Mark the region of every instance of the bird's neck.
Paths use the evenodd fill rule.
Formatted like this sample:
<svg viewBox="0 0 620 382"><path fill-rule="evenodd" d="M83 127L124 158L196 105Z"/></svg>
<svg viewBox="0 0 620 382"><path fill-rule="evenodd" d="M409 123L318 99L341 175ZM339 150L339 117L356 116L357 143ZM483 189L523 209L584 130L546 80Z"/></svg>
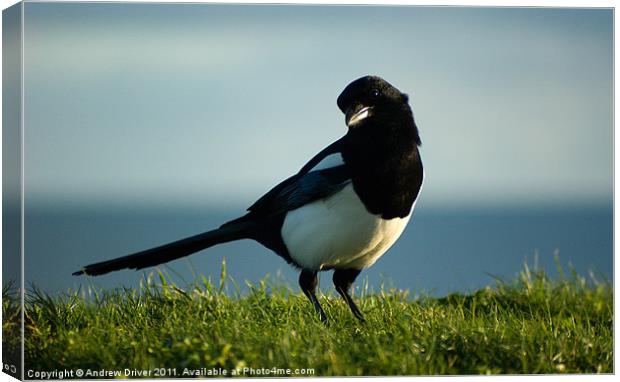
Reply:
<svg viewBox="0 0 620 382"><path fill-rule="evenodd" d="M419 139L417 129L411 118L411 123L396 123L397 119L380 126L368 123L350 131L345 137L342 153L344 161L349 167L354 188L369 212L380 215L386 219L406 216L410 213L413 203L417 197L423 179L423 169L418 149Z"/></svg>
<svg viewBox="0 0 620 382"><path fill-rule="evenodd" d="M417 148L421 143L417 127L409 111L409 115L403 113L402 118L379 118L369 119L364 125L351 129L345 137L346 145L354 149L351 155L355 152L360 157L382 161L401 158L418 152Z"/></svg>

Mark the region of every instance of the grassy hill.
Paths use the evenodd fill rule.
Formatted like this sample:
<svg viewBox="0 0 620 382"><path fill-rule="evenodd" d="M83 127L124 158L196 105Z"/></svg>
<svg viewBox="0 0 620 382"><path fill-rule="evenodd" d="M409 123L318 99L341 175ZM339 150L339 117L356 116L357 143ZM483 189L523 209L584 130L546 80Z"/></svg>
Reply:
<svg viewBox="0 0 620 382"><path fill-rule="evenodd" d="M453 294L443 298L422 297L413 299L404 291L386 290L354 296L368 321L363 325L356 321L343 301L334 294L320 297L331 323L325 326L315 317L312 307L300 292L265 282L250 286L250 292L240 295L223 294L225 270L218 286L205 280L183 289L171 284L162 276L157 284L148 281L138 290L89 290L53 298L33 288L26 293L25 350L26 370L47 371L58 369L81 370L84 377L172 377L209 376L215 373L270 376L305 375L323 376L542 373L613 373L613 291L610 283L588 280L575 274L551 280L542 272L532 272L526 267L514 281L503 282L467 295ZM16 322L10 319L17 309L11 290L5 289L3 304L5 347Z"/></svg>

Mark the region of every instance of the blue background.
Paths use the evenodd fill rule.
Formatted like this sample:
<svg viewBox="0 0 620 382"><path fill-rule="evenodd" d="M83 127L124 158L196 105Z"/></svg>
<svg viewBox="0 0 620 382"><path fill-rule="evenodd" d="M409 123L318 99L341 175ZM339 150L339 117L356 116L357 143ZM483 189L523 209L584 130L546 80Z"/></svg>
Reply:
<svg viewBox="0 0 620 382"><path fill-rule="evenodd" d="M375 289L381 284L438 294L475 289L493 282L488 273L511 277L538 252L539 265L553 272L553 253L558 250L563 264L573 263L582 274L591 270L612 278L612 167L613 149L612 10L600 9L300 6L243 6L192 4L94 4L26 3L25 8L25 120L26 280L56 292L94 282L103 286L136 285L143 274L127 270L95 279L70 277L70 273L89 263L122 255L209 229L237 216L260 195L297 170L316 152L345 133L344 119L334 102L347 83L365 74L378 74L411 96L411 103L423 142L421 152L426 170L425 185L413 219L401 240L364 276ZM296 273L277 257L256 244L243 242L219 247L169 264L170 270L191 281L194 273L217 277L221 258L226 256L232 278L255 282L270 272L294 283ZM322 287L330 287L330 277L323 276Z"/></svg>

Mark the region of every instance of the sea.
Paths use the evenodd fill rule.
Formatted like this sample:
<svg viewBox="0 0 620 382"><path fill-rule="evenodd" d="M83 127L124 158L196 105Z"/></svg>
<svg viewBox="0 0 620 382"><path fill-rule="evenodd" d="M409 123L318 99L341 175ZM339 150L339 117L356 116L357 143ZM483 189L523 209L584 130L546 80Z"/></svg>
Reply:
<svg viewBox="0 0 620 382"><path fill-rule="evenodd" d="M391 249L370 268L363 271L356 282L357 288L372 292L394 289L407 290L411 296L442 296L452 293L467 293L489 286L493 287L500 280L511 282L524 270L544 270L551 278L568 277L574 272L593 282L613 282L613 210L611 204L602 206L560 207L462 208L418 208L402 236ZM270 285L286 285L297 291L298 271L269 250L250 240L223 244L161 266L140 271L124 270L96 277L71 276L84 265L124 255L215 228L225 221L239 216L242 210L230 208L207 208L203 209L142 207L137 206L60 208L47 206L27 209L25 214L24 261L24 275L27 287L35 287L51 294L60 294L90 288L136 288L155 274L159 270L180 287L186 287L197 281L208 279L219 286L224 260L226 292L242 294L262 281ZM320 288L325 293L333 293L331 272L320 272ZM12 276L3 271L5 281Z"/></svg>

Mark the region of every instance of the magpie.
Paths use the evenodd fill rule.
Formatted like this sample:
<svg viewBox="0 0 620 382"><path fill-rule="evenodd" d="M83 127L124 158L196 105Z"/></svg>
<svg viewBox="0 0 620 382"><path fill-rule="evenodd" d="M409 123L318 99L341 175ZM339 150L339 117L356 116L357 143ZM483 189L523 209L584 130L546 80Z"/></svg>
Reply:
<svg viewBox="0 0 620 382"><path fill-rule="evenodd" d="M248 208L245 215L225 223L216 229L167 244L110 260L88 265L73 274L100 275L127 268L139 270L177 259L218 244L244 239L252 239L266 247L300 270L299 285L312 304L322 322L327 322L327 317L316 296L318 271L333 270L333 282L336 290L346 302L356 318L363 322L364 318L350 295L351 286L362 270L371 266L392 246L401 234L410 218L423 182L423 167L418 148L421 142L407 96L382 78L375 76L365 76L350 83L337 98L337 105L344 114L348 129L345 135L325 148L304 165L297 173L278 184Z"/></svg>

